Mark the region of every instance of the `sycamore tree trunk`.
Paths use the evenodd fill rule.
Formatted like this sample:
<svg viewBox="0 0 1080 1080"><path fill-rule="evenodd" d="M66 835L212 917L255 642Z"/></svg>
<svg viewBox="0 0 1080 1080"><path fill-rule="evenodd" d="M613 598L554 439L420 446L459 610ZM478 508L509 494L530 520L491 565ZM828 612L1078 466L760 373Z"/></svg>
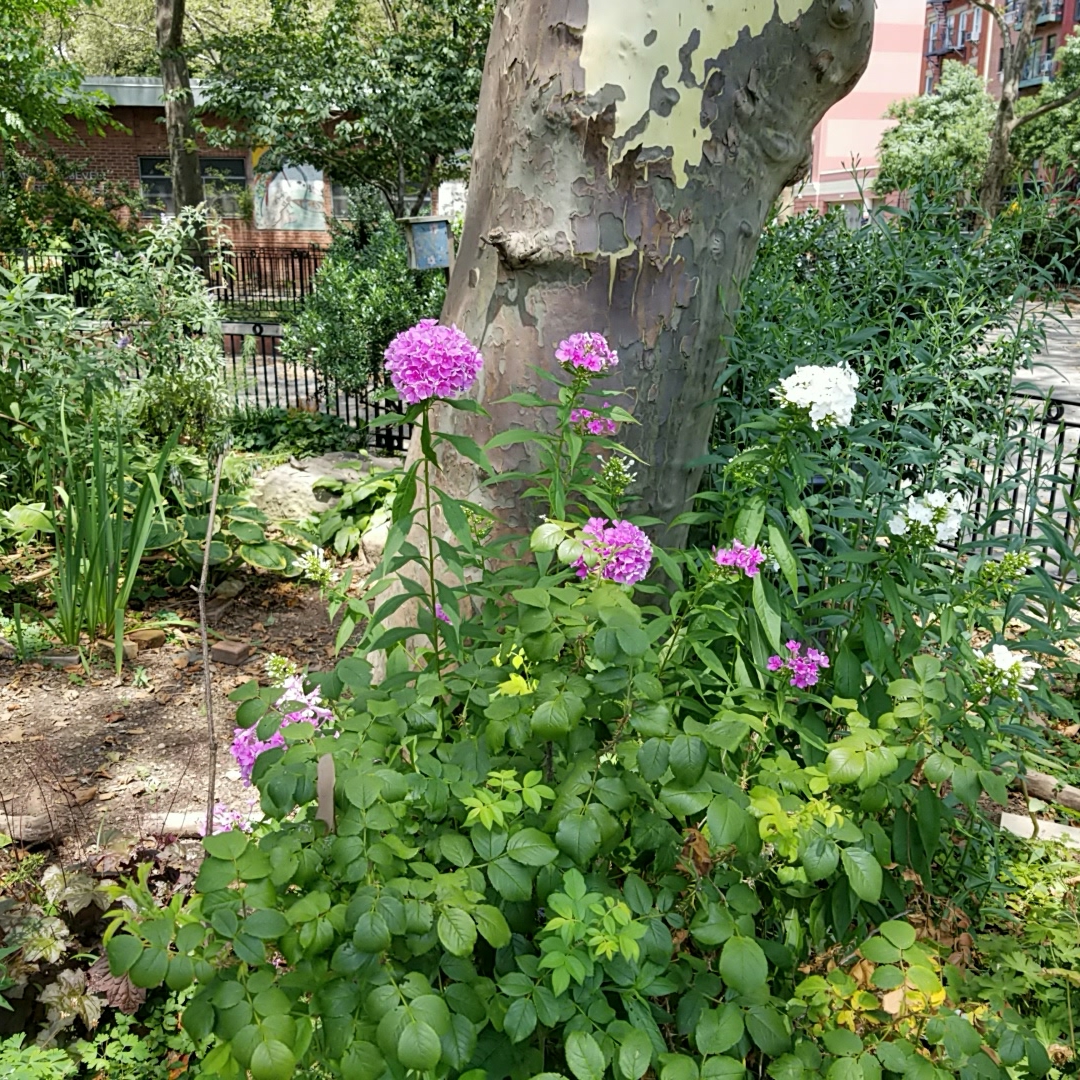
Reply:
<svg viewBox="0 0 1080 1080"><path fill-rule="evenodd" d="M193 123L193 102L188 65L183 49L183 27L185 15L185 0L155 0L156 40L159 55L165 108L165 124L175 209L178 213L183 207L199 205L204 199L204 189L200 170Z"/></svg>
<svg viewBox="0 0 1080 1080"><path fill-rule="evenodd" d="M621 363L607 386L626 390L626 404L641 423L620 433L647 464L638 468L638 511L668 522L691 504L702 474L701 459L707 452L727 334L765 222L778 195L808 169L812 132L826 110L854 87L869 60L874 0L502 0L497 7L480 99L464 233L443 313L480 347L486 361L476 394L493 419L443 409L438 426L483 440L499 430L537 422L518 407L493 404L516 389L545 389L530 367L555 368L553 351L561 339L576 331L600 331L618 349ZM439 482L459 496L477 496L476 477L465 462L445 468ZM511 524L527 524L512 489L483 496ZM506 447L492 454L497 469L529 468L531 451L527 444ZM660 542L679 543L683 533L669 530Z"/></svg>

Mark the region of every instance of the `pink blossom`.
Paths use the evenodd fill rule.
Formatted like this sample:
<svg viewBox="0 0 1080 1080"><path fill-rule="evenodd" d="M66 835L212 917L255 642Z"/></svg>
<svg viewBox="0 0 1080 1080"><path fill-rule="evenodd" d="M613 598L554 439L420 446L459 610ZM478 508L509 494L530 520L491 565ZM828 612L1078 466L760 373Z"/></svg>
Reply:
<svg viewBox="0 0 1080 1080"><path fill-rule="evenodd" d="M454 397L470 387L482 368L483 360L479 352L456 326L442 326L432 319L426 319L396 336L385 351L386 368L403 403L411 405L437 397Z"/></svg>
<svg viewBox="0 0 1080 1080"><path fill-rule="evenodd" d="M718 566L722 568L732 568L743 571L747 577L753 577L758 574L760 565L765 561L765 554L756 546L746 546L735 538L730 548L721 548L714 553L714 558Z"/></svg>
<svg viewBox="0 0 1080 1080"><path fill-rule="evenodd" d="M590 518L581 533L581 539L586 548L595 554L599 561L597 568L602 577L620 584L632 585L642 580L648 573L653 558L651 541L640 528L625 520L616 520L609 525L606 518ZM586 578L591 571L583 556L574 565L579 578Z"/></svg>
<svg viewBox="0 0 1080 1080"><path fill-rule="evenodd" d="M275 747L285 747L285 740L280 729L289 724L306 721L318 726L333 716L331 710L320 705L321 695L319 688L315 686L310 693L304 693L302 676L290 675L283 682L283 694L275 705L279 709L288 704L300 705L300 708L284 715L279 728L266 740L259 740L257 736L257 725L247 728L235 728L231 750L245 784L249 784L256 759L262 752Z"/></svg>
<svg viewBox="0 0 1080 1080"><path fill-rule="evenodd" d="M601 416L587 409L579 408L571 411L570 418L571 423L578 425L582 432L597 436L613 436L617 430L617 425L615 421L609 418Z"/></svg>
<svg viewBox="0 0 1080 1080"><path fill-rule="evenodd" d="M829 668L829 659L824 653L812 647L807 646L804 654L802 644L795 640L789 640L784 646L791 655L785 659L776 654L768 659L767 666L770 671L777 672L782 670L791 674L790 685L800 689L805 689L818 683L820 669Z"/></svg>
<svg viewBox="0 0 1080 1080"><path fill-rule="evenodd" d="M436 618L445 623L450 624L452 619L447 615L440 602L435 602L435 614Z"/></svg>
<svg viewBox="0 0 1080 1080"><path fill-rule="evenodd" d="M618 365L618 355L610 346L603 335L592 332L574 333L560 343L555 352L556 358L566 370L572 372L585 371L597 375L601 375Z"/></svg>

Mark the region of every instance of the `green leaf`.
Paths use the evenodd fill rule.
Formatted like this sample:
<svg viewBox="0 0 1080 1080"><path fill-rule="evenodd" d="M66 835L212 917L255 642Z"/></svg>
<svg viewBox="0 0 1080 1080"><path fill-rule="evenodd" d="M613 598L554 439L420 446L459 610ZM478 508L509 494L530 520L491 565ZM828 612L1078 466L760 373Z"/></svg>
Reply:
<svg viewBox="0 0 1080 1080"><path fill-rule="evenodd" d="M647 1034L633 1027L623 1039L618 1052L619 1069L628 1080L639 1080L649 1068L652 1057L652 1045Z"/></svg>
<svg viewBox="0 0 1080 1080"><path fill-rule="evenodd" d="M679 735L671 742L668 764L677 782L688 787L697 783L704 773L709 761L708 747L701 738L684 735Z"/></svg>
<svg viewBox="0 0 1080 1080"><path fill-rule="evenodd" d="M845 1055L857 1055L862 1053L864 1047L862 1040L857 1034L845 1028L835 1028L824 1031L822 1040L830 1053L838 1056Z"/></svg>
<svg viewBox="0 0 1080 1080"><path fill-rule="evenodd" d="M841 860L853 892L862 900L873 903L880 899L883 883L882 868L873 854L861 848L844 848L841 853Z"/></svg>
<svg viewBox="0 0 1080 1080"><path fill-rule="evenodd" d="M477 937L477 929L472 917L464 909L456 907L448 907L440 914L437 923L437 931L440 942L452 954L458 956L467 956L472 953Z"/></svg>
<svg viewBox="0 0 1080 1080"><path fill-rule="evenodd" d="M407 1068L423 1072L433 1070L440 1060L442 1051L439 1036L429 1024L421 1020L415 1020L406 1025L402 1031L397 1043L397 1054L399 1062Z"/></svg>
<svg viewBox="0 0 1080 1080"><path fill-rule="evenodd" d="M284 570L288 563L288 550L281 545L274 543L268 542L256 545L242 544L236 550L241 559L251 565L261 569L276 571Z"/></svg>
<svg viewBox="0 0 1080 1080"><path fill-rule="evenodd" d="M744 830L748 813L733 800L723 795L717 795L709 805L706 819L711 842L714 847L725 847L736 842Z"/></svg>
<svg viewBox="0 0 1080 1080"><path fill-rule="evenodd" d="M718 1056L705 1059L701 1067L701 1080L742 1080L746 1072L744 1064L737 1059L727 1056Z"/></svg>
<svg viewBox="0 0 1080 1080"><path fill-rule="evenodd" d="M488 878L493 888L505 899L511 901L526 901L532 899L533 889L532 875L526 867L513 861L507 856L502 856L494 861L488 868Z"/></svg>
<svg viewBox="0 0 1080 1080"><path fill-rule="evenodd" d="M740 1009L731 1003L725 1003L718 1008L703 1010L695 1030L695 1039L698 1052L704 1054L720 1054L734 1046L742 1038L744 1027Z"/></svg>
<svg viewBox="0 0 1080 1080"><path fill-rule="evenodd" d="M290 929L290 923L283 913L270 909L262 909L254 912L245 918L242 925L243 931L263 940L272 940L280 937Z"/></svg>
<svg viewBox="0 0 1080 1080"><path fill-rule="evenodd" d="M241 543L251 545L262 545L265 541L265 533L257 523L237 520L229 521L227 531Z"/></svg>
<svg viewBox="0 0 1080 1080"><path fill-rule="evenodd" d="M537 1024L537 1015L535 1007L530 999L525 996L512 1001L506 1012L503 1023L504 1029L513 1043L519 1043L531 1035Z"/></svg>
<svg viewBox="0 0 1080 1080"><path fill-rule="evenodd" d="M458 833L445 833L439 837L439 848L444 858L455 866L462 868L466 867L472 862L473 854L473 846L466 837Z"/></svg>
<svg viewBox="0 0 1080 1080"><path fill-rule="evenodd" d="M797 595L799 590L798 577L798 565L797 560L790 546L787 535L773 524L768 525L769 543L772 554L775 558L793 594Z"/></svg>
<svg viewBox="0 0 1080 1080"><path fill-rule="evenodd" d="M747 1010L745 1020L747 1032L755 1044L768 1056L778 1056L791 1048L791 1038L790 1031L784 1018L774 1006L754 1006Z"/></svg>
<svg viewBox="0 0 1080 1080"><path fill-rule="evenodd" d="M481 935L495 948L502 948L509 944L512 938L511 931L503 913L497 908L491 905L481 904L474 909L472 914Z"/></svg>
<svg viewBox="0 0 1080 1080"><path fill-rule="evenodd" d="M567 1065L578 1080L603 1080L605 1065L603 1053L593 1036L589 1032L575 1031L570 1033L565 1042L565 1056Z"/></svg>
<svg viewBox="0 0 1080 1080"><path fill-rule="evenodd" d="M130 935L122 934L117 934L110 940L106 949L111 975L118 977L128 972L132 966L141 956L144 949L143 943L138 939Z"/></svg>
<svg viewBox="0 0 1080 1080"><path fill-rule="evenodd" d="M906 923L894 920L883 923L879 928L879 933L897 948L902 950L911 948L916 942L916 933L913 927Z"/></svg>
<svg viewBox="0 0 1080 1080"><path fill-rule="evenodd" d="M127 974L134 986L142 988L154 988L161 985L167 974L169 955L165 948L151 947L144 950L132 965Z"/></svg>
<svg viewBox="0 0 1080 1080"><path fill-rule="evenodd" d="M507 854L516 861L531 866L544 866L558 857L559 849L551 837L535 828L525 828L511 835L507 847Z"/></svg>
<svg viewBox="0 0 1080 1080"><path fill-rule="evenodd" d="M815 836L807 846L802 856L801 860L809 880L813 882L830 877L835 871L839 863L840 850L835 841L828 837L822 836Z"/></svg>
<svg viewBox="0 0 1080 1080"><path fill-rule="evenodd" d="M227 831L204 837L202 841L203 847L210 856L224 860L237 860L248 847L249 839L246 834L238 830Z"/></svg>
<svg viewBox="0 0 1080 1080"><path fill-rule="evenodd" d="M768 965L764 952L756 942L748 937L730 937L724 945L719 962L719 972L724 982L741 994L752 995L767 987L768 973Z"/></svg>
<svg viewBox="0 0 1080 1080"><path fill-rule="evenodd" d="M559 822L556 833L555 841L559 849L570 857L580 866L587 864L599 851L602 841L600 826L594 817L585 814L584 810L575 810L562 818Z"/></svg>
<svg viewBox="0 0 1080 1080"><path fill-rule="evenodd" d="M392 936L389 928L384 918L377 911L371 910L360 915L355 926L353 936L353 945L362 952L375 954L383 952L390 947Z"/></svg>
<svg viewBox="0 0 1080 1080"><path fill-rule="evenodd" d="M759 574L753 578L752 595L753 605L769 643L778 654L781 650L781 619L767 598L764 588L762 576Z"/></svg>
<svg viewBox="0 0 1080 1080"><path fill-rule="evenodd" d="M666 1054L659 1057L662 1063L660 1075L660 1080L699 1080L699 1072L695 1060L686 1055L678 1054Z"/></svg>
<svg viewBox="0 0 1080 1080"><path fill-rule="evenodd" d="M643 779L652 782L660 779L667 772L669 757L669 743L658 738L650 738L643 743L638 751L637 758L637 767Z"/></svg>

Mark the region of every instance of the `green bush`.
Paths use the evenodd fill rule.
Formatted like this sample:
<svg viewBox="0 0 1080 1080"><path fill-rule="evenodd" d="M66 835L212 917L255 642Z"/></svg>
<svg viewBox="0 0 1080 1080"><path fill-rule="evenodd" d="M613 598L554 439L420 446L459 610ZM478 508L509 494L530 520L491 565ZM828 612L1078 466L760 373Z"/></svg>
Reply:
<svg viewBox="0 0 1080 1080"><path fill-rule="evenodd" d="M380 195L373 193L353 200L353 223L338 230L315 280L315 287L299 315L287 322L282 347L285 358L313 367L327 386L351 393L363 393L379 377L385 347L395 335L423 318L437 318L442 305L445 288L442 271L413 272L408 269L406 244L400 227L389 214Z"/></svg>
<svg viewBox="0 0 1080 1080"><path fill-rule="evenodd" d="M350 451L361 447L365 441L365 433L339 417L300 409L264 408L249 406L235 411L229 421L233 449L261 453L288 453L300 458L341 451Z"/></svg>
<svg viewBox="0 0 1080 1080"><path fill-rule="evenodd" d="M995 636L1053 592L1020 555L996 563L969 546L962 564L913 523L901 537L884 523L905 507L890 456L869 452L900 429L883 429L874 388L860 395L851 425L813 424L793 406L748 413L758 452L729 463L726 490L690 519L713 530L728 551L757 547L754 574L725 566L706 551L656 552L653 574L611 580L617 554L589 540L588 516L619 514L626 487L600 483L587 466L596 447L568 419L589 393L581 378L560 389L555 435L516 431L496 438L539 440L545 467L533 485L538 520L528 554L510 539L484 540L477 509L457 502L426 483L441 441L422 405L407 413L421 428L422 459L405 475L383 561L359 599L340 590L331 610L346 612L339 643L363 626L356 650L329 672L266 689L253 682L237 689L237 744L255 750L252 775L266 822L252 835L231 831L208 837L194 897L165 911L130 889L132 908L117 911L106 949L112 970L140 985L198 986L182 1020L189 1034L216 1041L199 1065L206 1076L279 1080L316 1063L345 1080L427 1077L712 1080L769 1074L774 1080L1013 1079L1045 1075L1062 1020L1032 1022L1001 1001L967 1002L957 992L947 951L926 928L952 904L978 908L970 883L986 870L992 843L983 800L1002 803L1036 733L1023 722L1029 709L1069 712L1046 669L999 669L973 649L972 634ZM1023 648L1048 652L1073 630L1068 609L1062 620L1036 625ZM428 524L435 499L449 532L436 538ZM792 674L796 641L816 678ZM485 452L458 435L452 445L483 464ZM366 656L383 650L387 669L378 681ZM390 619L409 600L416 616L395 628ZM621 417L602 396L592 407L611 420ZM518 404L544 406L536 394L517 394ZM817 475L832 498L812 498ZM443 573L427 578L437 552Z"/></svg>

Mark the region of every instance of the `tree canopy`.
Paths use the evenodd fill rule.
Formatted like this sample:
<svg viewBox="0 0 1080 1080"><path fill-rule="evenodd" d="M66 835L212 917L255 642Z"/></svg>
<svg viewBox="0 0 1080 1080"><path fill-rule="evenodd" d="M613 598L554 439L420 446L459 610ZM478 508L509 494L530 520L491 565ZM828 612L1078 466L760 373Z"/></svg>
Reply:
<svg viewBox="0 0 1080 1080"><path fill-rule="evenodd" d="M266 147L259 167L275 167L286 162L315 166L345 186L369 183L382 192L395 214L417 213L427 191L440 180L465 174L492 11L489 0L386 0L377 7L364 0L335 0L322 18L304 3L275 3L269 27L221 37L213 43L216 60L208 76L206 112L226 118L227 128L207 128L208 137L219 142Z"/></svg>
<svg viewBox="0 0 1080 1080"><path fill-rule="evenodd" d="M990 129L994 114L994 103L977 71L972 67L953 61L945 61L941 78L934 93L904 100L891 105L885 115L899 122L882 136L879 154L879 170L874 189L881 194L909 189L929 173L944 173L960 177L964 190L972 191L979 184L989 151Z"/></svg>
<svg viewBox="0 0 1080 1080"><path fill-rule="evenodd" d="M39 146L48 132L63 138L71 136L70 119L84 120L92 129L100 129L108 122L102 106L109 104L104 97L81 92L80 73L74 65L58 56L46 34L48 22L64 23L78 6L71 0L0 0L0 142L16 141Z"/></svg>
<svg viewBox="0 0 1080 1080"><path fill-rule="evenodd" d="M1031 119L1017 128L1011 141L1011 152L1021 167L1030 168L1038 164L1051 176L1075 169L1080 156L1080 37L1074 35L1066 39L1056 56L1057 69L1053 79L1043 84L1036 96L1024 100L1018 111L1023 117L1052 103L1063 102L1060 106Z"/></svg>

